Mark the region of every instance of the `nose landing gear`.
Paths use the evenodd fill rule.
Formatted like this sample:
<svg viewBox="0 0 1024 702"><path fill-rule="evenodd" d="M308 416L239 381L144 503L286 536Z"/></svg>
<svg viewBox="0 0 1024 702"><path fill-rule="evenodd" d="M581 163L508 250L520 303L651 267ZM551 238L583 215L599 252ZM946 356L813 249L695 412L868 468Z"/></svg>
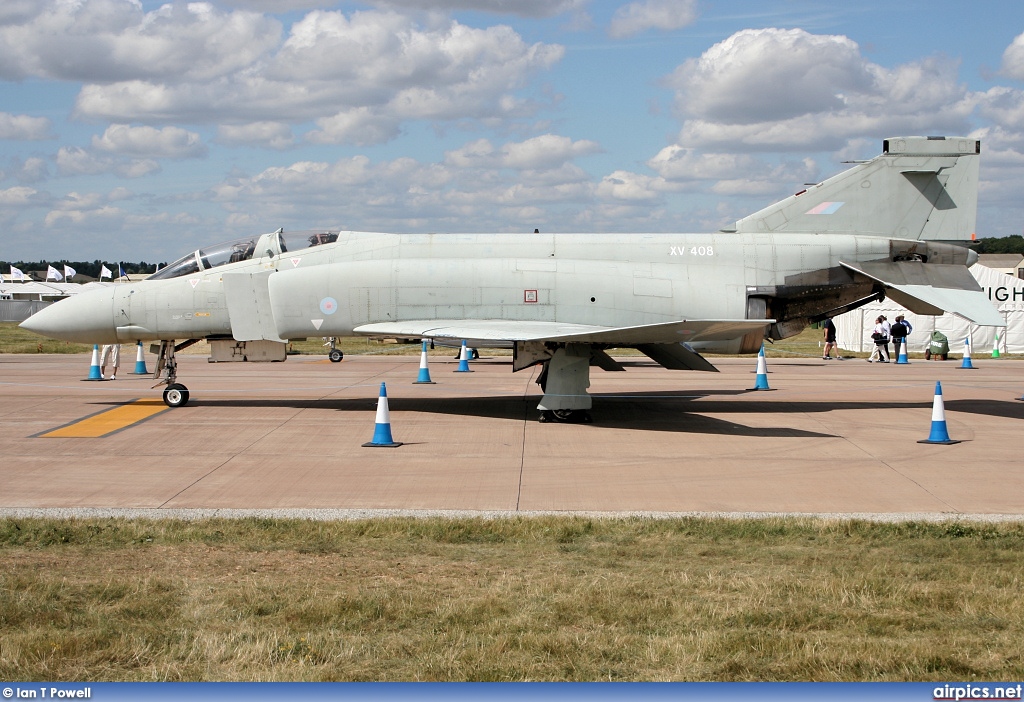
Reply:
<svg viewBox="0 0 1024 702"><path fill-rule="evenodd" d="M153 387L154 389L162 385L167 386L163 393L163 401L171 408L181 407L187 404L190 396L187 387L182 384L176 382L176 375L177 365L175 357L175 353L198 342L198 339L191 339L176 345L174 340L160 342L157 364L153 376L159 380Z"/></svg>

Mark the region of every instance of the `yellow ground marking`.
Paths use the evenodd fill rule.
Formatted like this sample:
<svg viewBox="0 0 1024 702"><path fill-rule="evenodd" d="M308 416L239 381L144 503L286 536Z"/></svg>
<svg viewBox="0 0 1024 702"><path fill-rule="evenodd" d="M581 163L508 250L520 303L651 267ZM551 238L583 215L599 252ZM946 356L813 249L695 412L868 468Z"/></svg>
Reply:
<svg viewBox="0 0 1024 702"><path fill-rule="evenodd" d="M70 424L35 435L44 438L97 438L109 435L152 417L170 408L160 399L139 399L86 417Z"/></svg>

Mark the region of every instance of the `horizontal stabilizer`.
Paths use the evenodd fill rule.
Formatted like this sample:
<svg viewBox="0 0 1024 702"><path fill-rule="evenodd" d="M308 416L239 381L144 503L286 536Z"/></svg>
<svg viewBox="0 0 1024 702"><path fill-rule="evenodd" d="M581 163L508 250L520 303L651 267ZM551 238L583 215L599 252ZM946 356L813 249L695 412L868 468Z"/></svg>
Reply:
<svg viewBox="0 0 1024 702"><path fill-rule="evenodd" d="M887 296L916 314L939 315L945 312L953 313L981 326L1005 326L1005 320L988 299L966 266L949 264L929 264L913 261L892 262L880 261L853 263L841 261L841 265L885 285Z"/></svg>
<svg viewBox="0 0 1024 702"><path fill-rule="evenodd" d="M586 343L628 347L633 347L643 344L667 344L698 341L723 341L740 338L752 331L762 330L775 320L742 320L685 320L655 324L625 327L613 327L540 321L490 320L430 320L372 323L358 326L353 330L356 334L419 338L475 339L497 341L545 341L559 343Z"/></svg>

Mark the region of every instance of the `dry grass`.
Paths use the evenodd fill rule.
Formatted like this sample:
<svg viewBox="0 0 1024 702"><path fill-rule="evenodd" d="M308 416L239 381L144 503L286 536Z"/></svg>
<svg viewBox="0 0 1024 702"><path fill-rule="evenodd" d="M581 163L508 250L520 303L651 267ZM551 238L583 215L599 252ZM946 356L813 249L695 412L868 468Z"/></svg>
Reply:
<svg viewBox="0 0 1024 702"><path fill-rule="evenodd" d="M907 524L896 525L800 520L735 521L690 519L671 521L539 518L493 520L382 520L328 523L268 520L172 522L0 520L0 678L13 680L1008 680L1024 678L1024 601L1019 597L1024 571L1024 525Z"/></svg>

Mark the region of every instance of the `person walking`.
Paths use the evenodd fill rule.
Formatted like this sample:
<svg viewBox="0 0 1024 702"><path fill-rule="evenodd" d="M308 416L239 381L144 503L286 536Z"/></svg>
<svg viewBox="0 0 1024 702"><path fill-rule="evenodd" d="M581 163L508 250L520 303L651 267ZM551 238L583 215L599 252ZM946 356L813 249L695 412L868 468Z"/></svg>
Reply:
<svg viewBox="0 0 1024 702"><path fill-rule="evenodd" d="M909 324L904 321L903 315L898 315L892 324L890 330L890 334L894 344L894 352L898 357L901 353L901 345L906 343L906 338L909 333Z"/></svg>
<svg viewBox="0 0 1024 702"><path fill-rule="evenodd" d="M116 380L116 374L119 367L120 353L120 344L114 344L110 345L105 345L102 347L100 363L101 378L106 379L106 368L108 364L112 365L112 372L109 379Z"/></svg>
<svg viewBox="0 0 1024 702"><path fill-rule="evenodd" d="M889 328L883 324L885 320L884 316L879 316L877 319L871 335L875 346L873 352L867 360L870 363L876 360L882 363L889 363L889 357L887 345L889 340Z"/></svg>
<svg viewBox="0 0 1024 702"><path fill-rule="evenodd" d="M826 317L823 324L823 333L824 341L823 360L831 360L830 350L835 349L837 352L836 358L842 358L838 355L838 349L836 339L836 328L830 316Z"/></svg>

